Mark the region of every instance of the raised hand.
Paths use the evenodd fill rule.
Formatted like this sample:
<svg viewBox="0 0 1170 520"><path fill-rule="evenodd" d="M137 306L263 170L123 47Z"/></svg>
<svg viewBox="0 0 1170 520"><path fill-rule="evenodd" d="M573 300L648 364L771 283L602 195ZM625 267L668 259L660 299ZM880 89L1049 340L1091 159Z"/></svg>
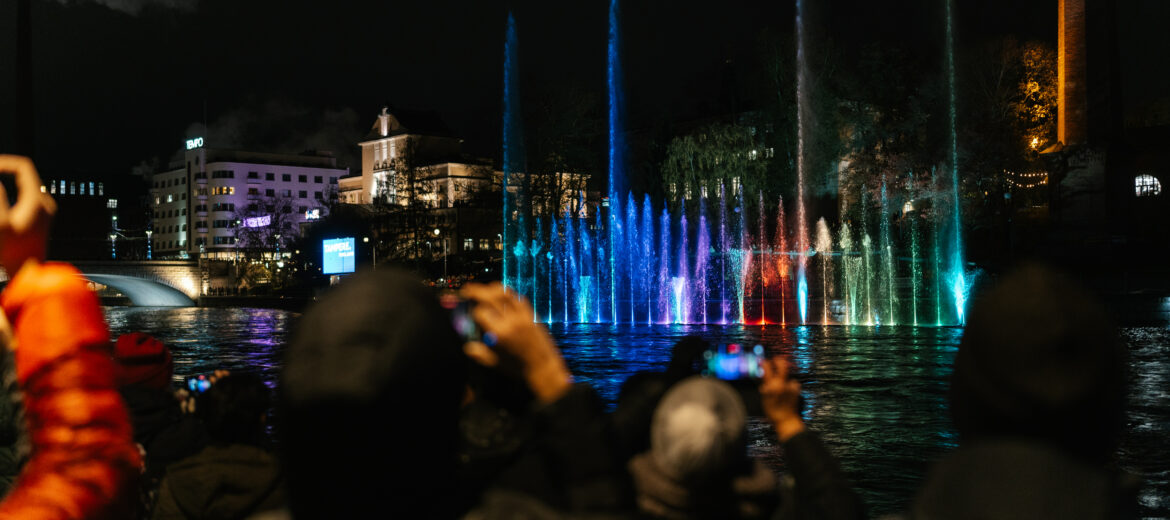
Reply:
<svg viewBox="0 0 1170 520"><path fill-rule="evenodd" d="M11 278L28 262L43 262L46 255L49 225L56 208L55 203L50 196L41 191L42 186L41 181L31 160L26 157L10 155L0 155L0 175L14 174L18 193L15 204L9 207L7 195L2 185L0 185L0 264Z"/></svg>
<svg viewBox="0 0 1170 520"><path fill-rule="evenodd" d="M805 426L798 411L801 387L800 382L789 378L789 364L784 358L771 358L763 362L764 376L759 389L765 414L776 430L780 441L785 442L805 430Z"/></svg>
<svg viewBox="0 0 1170 520"><path fill-rule="evenodd" d="M502 357L514 358L523 376L536 397L543 403L553 402L567 392L571 383L570 374L552 338L544 327L534 322L534 312L528 302L508 291L499 282L488 285L466 284L461 291L461 297L477 302L471 314L484 333L485 339L491 346L480 343L469 343L464 349L471 358L482 364L493 366L500 362Z"/></svg>

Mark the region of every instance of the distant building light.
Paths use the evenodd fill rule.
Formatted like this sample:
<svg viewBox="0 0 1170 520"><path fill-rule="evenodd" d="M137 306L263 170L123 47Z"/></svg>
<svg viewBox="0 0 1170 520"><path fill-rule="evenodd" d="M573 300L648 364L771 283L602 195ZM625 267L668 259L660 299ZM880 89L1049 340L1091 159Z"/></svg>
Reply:
<svg viewBox="0 0 1170 520"><path fill-rule="evenodd" d="M197 137L195 138L186 140L186 149L191 150L203 147L204 141L202 137Z"/></svg>
<svg viewBox="0 0 1170 520"><path fill-rule="evenodd" d="M118 204L118 203L117 199L109 199L108 198L106 207L110 209L116 209Z"/></svg>
<svg viewBox="0 0 1170 520"><path fill-rule="evenodd" d="M914 211L914 207L911 200L910 202L909 200L904 204L903 209L903 214L910 213L908 212Z"/></svg>
<svg viewBox="0 0 1170 520"><path fill-rule="evenodd" d="M320 218L320 210L315 208L316 209L310 209L305 212L305 220L316 220Z"/></svg>
<svg viewBox="0 0 1170 520"><path fill-rule="evenodd" d="M1134 187L1135 185L1135 195L1138 197L1144 197L1160 195L1162 189L1160 181L1154 176L1146 174L1135 176Z"/></svg>

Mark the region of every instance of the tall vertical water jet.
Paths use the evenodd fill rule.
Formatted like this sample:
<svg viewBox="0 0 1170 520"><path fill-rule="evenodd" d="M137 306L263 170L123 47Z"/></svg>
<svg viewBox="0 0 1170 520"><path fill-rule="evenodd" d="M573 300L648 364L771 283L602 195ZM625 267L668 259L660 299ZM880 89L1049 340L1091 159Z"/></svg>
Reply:
<svg viewBox="0 0 1170 520"><path fill-rule="evenodd" d="M675 299L676 310L675 315L676 320L681 319L681 323L690 323L691 310L690 305L691 301L683 296L687 293L680 289L687 286L686 280L691 277L688 264L688 229L685 204L680 202L679 221L679 242L677 276ZM695 288L700 295L705 289L705 285L700 285L696 279L696 284L701 286Z"/></svg>
<svg viewBox="0 0 1170 520"><path fill-rule="evenodd" d="M641 230L640 273L643 292L643 300L646 305L646 321L648 325L653 323L654 306L653 301L657 298L656 280L661 280L654 276L655 254L654 242L655 232L654 220L652 214L652 204L648 194L644 198L642 206L642 215L639 229Z"/></svg>
<svg viewBox="0 0 1170 520"><path fill-rule="evenodd" d="M727 324L728 302L728 298L726 293L727 277L727 265L729 258L730 243L727 229L726 200L725 185L721 182L719 188L719 226L719 257L720 269L718 282L720 289L720 323Z"/></svg>
<svg viewBox="0 0 1170 520"><path fill-rule="evenodd" d="M746 209L744 205L743 190L737 184L736 188L736 200L737 228L738 246L735 250L733 276L735 277L738 312L737 323L746 324L745 305L747 277L750 267L750 243L748 239L748 230L746 224Z"/></svg>
<svg viewBox="0 0 1170 520"><path fill-rule="evenodd" d="M865 301L866 325L874 325L876 321L881 319L875 320L876 313L873 304L873 292L872 245L872 241L868 233L863 233L862 238L862 279Z"/></svg>
<svg viewBox="0 0 1170 520"><path fill-rule="evenodd" d="M760 306L760 324L767 324L766 302L769 283L772 279L771 262L767 261L766 256L772 253L771 249L767 247L767 239L765 218L766 217L763 192L762 190L758 192L758 231L756 248L758 257L754 263L759 271L759 291L758 298Z"/></svg>
<svg viewBox="0 0 1170 520"><path fill-rule="evenodd" d="M832 267L830 253L833 247L829 229L825 220L822 218L817 221L817 230L815 247L821 260L822 298L822 324L830 324L830 314L829 305L831 298L831 294L830 289L832 277Z"/></svg>
<svg viewBox="0 0 1170 520"><path fill-rule="evenodd" d="M847 326L857 323L857 297L856 268L853 256L853 244L850 229L847 225L843 224L839 233L842 264L842 277L841 284L843 289L842 293L845 307L844 321Z"/></svg>
<svg viewBox="0 0 1170 520"><path fill-rule="evenodd" d="M781 325L786 327L786 281L789 277L790 260L788 246L784 204L782 195L778 200L777 211L777 228L774 242L779 249L779 253L776 257L776 266L780 289L781 315Z"/></svg>
<svg viewBox="0 0 1170 520"><path fill-rule="evenodd" d="M807 300L808 296L807 275L807 252L809 244L804 195L805 183L805 160L807 104L806 80L807 66L805 59L804 8L804 0L796 0L797 67L797 115L798 137L797 166L797 239L796 243L797 261L797 303L802 325L807 322Z"/></svg>
<svg viewBox="0 0 1170 520"><path fill-rule="evenodd" d="M708 296L711 290L707 284L708 277L707 273L711 247L711 239L706 216L706 193L701 193L700 199L698 228L696 238L694 277L699 297L699 307L702 323L710 323L708 316Z"/></svg>
<svg viewBox="0 0 1170 520"><path fill-rule="evenodd" d="M966 303L967 288L964 262L960 213L958 152L956 122L957 115L956 100L954 46L952 0L944 0L946 5L947 69L948 73L951 156L951 210L950 234L951 242L948 263L948 284L951 292L957 323L961 325L965 322L964 312Z"/></svg>
<svg viewBox="0 0 1170 520"><path fill-rule="evenodd" d="M607 56L607 84L609 124L608 133L608 188L611 207L609 254L611 314L613 321L617 323L617 286L618 282L614 255L618 249L620 240L616 235L618 228L615 221L622 217L618 206L625 189L624 176L624 119L624 99L622 89L622 73L620 59L620 20L619 0L611 0L609 10L609 22Z"/></svg>
<svg viewBox="0 0 1170 520"><path fill-rule="evenodd" d="M627 192L626 215L626 223L623 234L625 241L621 249L623 253L622 258L621 270L627 274L623 279L625 290L619 290L619 296L627 298L629 313L629 322L632 324L636 322L635 313L635 304L638 300L636 293L636 268L637 256L636 251L638 244L637 215L638 211L635 205L632 193Z"/></svg>
<svg viewBox="0 0 1170 520"><path fill-rule="evenodd" d="M503 152L502 227L501 240L502 244L501 275L505 286L516 287L512 263L509 259L513 232L511 220L513 202L510 193L511 178L522 158L519 112L519 94L517 88L518 77L517 73L518 61L516 26L514 16L509 12L506 24L504 56L503 107Z"/></svg>
<svg viewBox="0 0 1170 520"><path fill-rule="evenodd" d="M893 247L891 241L891 233L889 220L890 216L886 181L883 179L881 190L880 223L879 227L880 235L880 243L883 274L882 278L886 302L884 322L891 325L897 325L896 311L897 307L895 269Z"/></svg>
<svg viewBox="0 0 1170 520"><path fill-rule="evenodd" d="M675 283L670 275L670 261L671 223L668 208L664 207L660 216L658 237L659 241L658 262L659 266L657 277L658 287L657 310L660 323L678 323L671 316Z"/></svg>
<svg viewBox="0 0 1170 520"><path fill-rule="evenodd" d="M916 328L919 324L919 316L918 307L921 296L922 270L920 259L921 257L919 219L916 212L905 216L910 219L910 238L911 242L910 249L911 283L911 303L913 324ZM911 185L913 185L913 171L909 176Z"/></svg>

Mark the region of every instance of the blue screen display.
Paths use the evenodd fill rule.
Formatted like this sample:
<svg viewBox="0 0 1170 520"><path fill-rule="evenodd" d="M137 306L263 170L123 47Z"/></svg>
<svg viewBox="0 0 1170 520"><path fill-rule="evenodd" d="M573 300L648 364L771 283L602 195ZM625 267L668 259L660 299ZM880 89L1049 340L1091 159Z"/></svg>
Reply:
<svg viewBox="0 0 1170 520"><path fill-rule="evenodd" d="M355 239L351 237L347 238L333 239L323 240L323 274L331 274L352 273L355 269Z"/></svg>

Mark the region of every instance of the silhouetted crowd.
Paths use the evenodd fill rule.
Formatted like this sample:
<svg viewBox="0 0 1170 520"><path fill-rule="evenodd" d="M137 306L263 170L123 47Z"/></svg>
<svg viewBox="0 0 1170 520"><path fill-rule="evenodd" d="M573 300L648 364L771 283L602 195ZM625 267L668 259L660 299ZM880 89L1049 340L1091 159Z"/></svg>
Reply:
<svg viewBox="0 0 1170 520"><path fill-rule="evenodd" d="M296 323L274 393L255 374L219 372L175 389L173 359L166 344L139 332L110 341L97 301L71 266L43 262L43 232L53 211L51 199L29 189L40 184L30 163L0 155L0 172L16 172L20 194L14 206L0 205L0 263L12 278L0 298L0 337L6 344L4 399L0 399L0 518L304 519L309 518L559 518L776 519L866 518L866 510L833 455L802 419L801 386L782 357L763 360L763 376L746 386L699 374L707 343L694 336L678 341L664 370L635 374L623 384L615 410L607 413L593 387L574 380L556 344L526 302L498 284L467 284L457 294L480 333L467 337L453 327L452 310L433 290L405 272L383 270L355 273L312 305ZM1137 482L1113 468L1126 382L1124 349L1105 311L1070 279L1032 264L1013 272L973 302L950 382L950 410L961 439L958 448L936 463L901 518L1122 518L1135 516ZM747 423L750 414L760 414L772 425L787 471L781 476L748 454Z"/></svg>

